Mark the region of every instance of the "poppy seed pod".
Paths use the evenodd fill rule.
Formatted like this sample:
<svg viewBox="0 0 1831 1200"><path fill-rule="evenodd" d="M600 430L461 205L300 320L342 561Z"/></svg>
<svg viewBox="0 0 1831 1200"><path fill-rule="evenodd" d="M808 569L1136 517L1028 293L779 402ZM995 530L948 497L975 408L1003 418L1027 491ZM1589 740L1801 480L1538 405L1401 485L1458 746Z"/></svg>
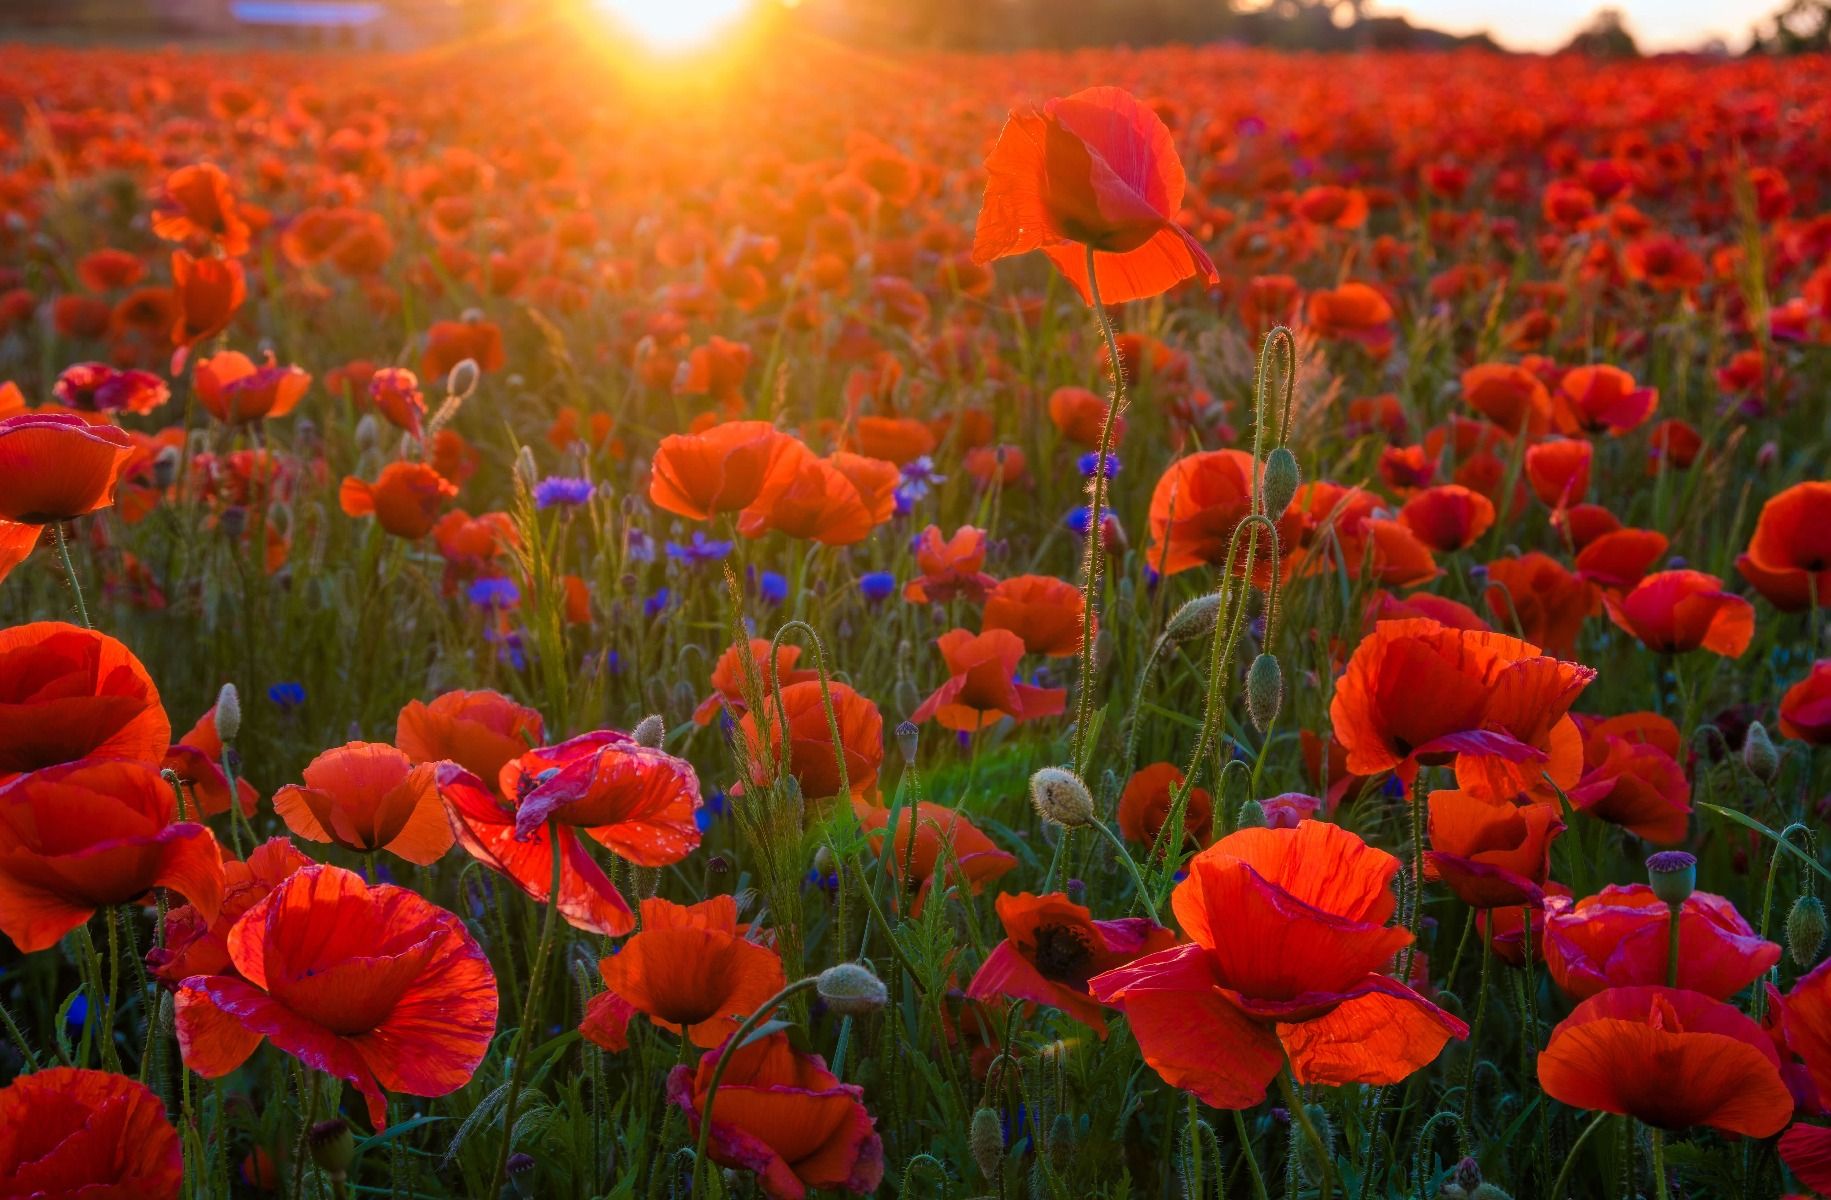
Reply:
<svg viewBox="0 0 1831 1200"><path fill-rule="evenodd" d="M665 740L665 725L662 717L656 713L644 717L635 726L631 732L632 739L639 745L650 748L660 748Z"/></svg>
<svg viewBox="0 0 1831 1200"><path fill-rule="evenodd" d="M1282 678L1280 666L1275 656L1262 651L1254 660L1249 669L1246 692L1246 703L1249 716L1256 728L1262 733L1268 730L1280 711L1282 700Z"/></svg>
<svg viewBox="0 0 1831 1200"><path fill-rule="evenodd" d="M913 765L916 758L919 742L919 727L910 721L903 721L895 728L895 735L900 753L906 765Z"/></svg>
<svg viewBox="0 0 1831 1200"><path fill-rule="evenodd" d="M1061 768L1044 767L1033 774L1030 785L1032 804L1043 821L1069 828L1077 828L1093 824L1096 818L1092 798L1085 784L1075 773Z"/></svg>
<svg viewBox="0 0 1831 1200"><path fill-rule="evenodd" d="M1823 904L1814 895L1802 895L1795 901L1786 919L1785 933L1788 952L1798 967L1805 969L1811 967L1817 960L1827 935L1827 920Z"/></svg>
<svg viewBox="0 0 1831 1200"><path fill-rule="evenodd" d="M309 1149L315 1164L329 1175L334 1182L343 1180L355 1155L355 1143L349 1125L340 1118L315 1123L308 1132Z"/></svg>
<svg viewBox="0 0 1831 1200"><path fill-rule="evenodd" d="M1223 598L1222 592L1218 590L1195 598L1180 606L1165 625L1165 636L1173 642L1180 643L1190 641L1207 635L1214 629L1218 619Z"/></svg>
<svg viewBox="0 0 1831 1200"><path fill-rule="evenodd" d="M1764 783L1772 783L1779 772L1780 761L1778 753L1764 725L1758 721L1750 722L1744 740L1742 754L1743 761L1749 772Z"/></svg>
<svg viewBox="0 0 1831 1200"><path fill-rule="evenodd" d="M1695 856L1683 851L1661 851L1650 856L1646 861L1651 889L1660 901L1674 908L1682 905L1695 891L1697 874Z"/></svg>
<svg viewBox="0 0 1831 1200"><path fill-rule="evenodd" d="M889 1001L886 986L867 966L852 961L838 964L823 971L816 978L816 992L832 1011L849 1016L864 1015L881 1009Z"/></svg>
<svg viewBox="0 0 1831 1200"><path fill-rule="evenodd" d="M220 689L214 710L213 722L217 734L222 743L234 742L240 730L242 716L238 692L233 682L225 682Z"/></svg>
<svg viewBox="0 0 1831 1200"><path fill-rule="evenodd" d="M971 1122L969 1136L969 1145L972 1156L982 1175L989 1180L996 1179L1003 1156L1004 1144L1003 1132L997 1112L989 1107L981 1107L975 1110Z"/></svg>
<svg viewBox="0 0 1831 1200"><path fill-rule="evenodd" d="M1281 518L1293 500L1301 481L1300 471L1293 453L1285 446L1278 446L1272 450L1265 460L1261 485L1266 517L1275 522Z"/></svg>

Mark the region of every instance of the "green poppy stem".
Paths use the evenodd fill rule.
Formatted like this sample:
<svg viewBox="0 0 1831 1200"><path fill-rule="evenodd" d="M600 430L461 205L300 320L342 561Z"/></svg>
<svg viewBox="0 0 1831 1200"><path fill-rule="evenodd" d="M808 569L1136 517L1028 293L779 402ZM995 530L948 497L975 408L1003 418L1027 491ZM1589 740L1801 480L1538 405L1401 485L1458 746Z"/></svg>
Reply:
<svg viewBox="0 0 1831 1200"><path fill-rule="evenodd" d="M500 1193L506 1178L507 1163L511 1152L519 1095L525 1079L527 1050L532 1025L538 1018L545 971L552 947L557 921L562 878L563 854L557 821L548 820L547 831L552 853L552 868L549 894L534 966L528 982L519 1028L517 1032L504 1108L503 1136L491 1184L485 1195L494 1197Z"/></svg>
<svg viewBox="0 0 1831 1200"><path fill-rule="evenodd" d="M1104 543L1101 519L1106 502L1108 466L1117 418L1125 403L1124 369L1112 323L1100 296L1093 245L1086 246L1086 267L1090 299L1105 342L1114 386L1106 408L1090 491L1084 570L1081 639L1078 656L1078 685L1071 745L1071 765L1078 775L1086 773L1089 744L1088 729L1094 711L1095 639L1097 604L1104 567Z"/></svg>
<svg viewBox="0 0 1831 1200"><path fill-rule="evenodd" d="M791 997L816 985L818 977L810 976L788 984L751 1013L725 1043L715 1064L700 1119L689 1198L701 1197L700 1182L713 1124L713 1112L717 1092L730 1059L736 1050L756 1027ZM683 1033L682 1045L684 1049L685 1037Z"/></svg>
<svg viewBox="0 0 1831 1200"><path fill-rule="evenodd" d="M61 522L51 522L55 543L74 597L75 604L80 621L85 629L94 629L88 613L81 587L68 547L66 536Z"/></svg>

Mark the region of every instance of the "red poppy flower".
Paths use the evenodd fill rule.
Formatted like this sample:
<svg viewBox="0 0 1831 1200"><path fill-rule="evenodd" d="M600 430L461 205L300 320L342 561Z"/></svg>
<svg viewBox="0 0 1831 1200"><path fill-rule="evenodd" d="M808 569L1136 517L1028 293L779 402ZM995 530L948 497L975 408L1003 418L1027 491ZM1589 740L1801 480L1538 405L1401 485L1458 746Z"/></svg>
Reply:
<svg viewBox="0 0 1831 1200"><path fill-rule="evenodd" d="M931 524L923 530L915 546L916 563L921 575L905 586L905 599L915 603L946 603L962 594L974 602L981 602L996 581L981 570L987 551L985 532L972 526L960 526L950 538L943 538L940 528Z"/></svg>
<svg viewBox="0 0 1831 1200"><path fill-rule="evenodd" d="M87 1200L178 1200L183 1182L183 1157L177 1133L165 1114L163 1103L151 1089L128 1077L102 1071L60 1067L20 1075L0 1091L0 1173L8 1200L60 1197Z"/></svg>
<svg viewBox="0 0 1831 1200"><path fill-rule="evenodd" d="M1556 424L1560 431L1569 434L1608 432L1618 436L1639 427L1651 418L1658 405L1658 389L1637 386L1629 372L1607 365L1575 367L1563 374L1552 397Z"/></svg>
<svg viewBox="0 0 1831 1200"><path fill-rule="evenodd" d="M1667 978L1669 921L1668 906L1645 884L1609 885L1596 895L1571 903L1547 901L1546 964L1558 986L1576 998L1590 998L1605 989L1662 982ZM1758 937L1729 901L1711 893L1695 892L1685 901L1680 918L1679 986L1723 1001L1745 988L1778 962L1781 947Z"/></svg>
<svg viewBox="0 0 1831 1200"><path fill-rule="evenodd" d="M40 769L0 787L0 928L24 954L47 948L102 908L137 901L159 885L180 893L208 917L214 918L220 904L224 878L217 845L207 826L177 822L174 795L154 765L126 760L87 760Z"/></svg>
<svg viewBox="0 0 1831 1200"><path fill-rule="evenodd" d="M1524 917L1528 912L1531 918L1530 949L1535 963L1544 961L1546 907L1542 904L1531 907L1508 907L1476 911L1477 930L1489 939L1497 958L1514 967L1526 966L1526 941ZM1555 881L1548 881L1543 888L1544 896L1568 899L1571 895L1569 887Z"/></svg>
<svg viewBox="0 0 1831 1200"><path fill-rule="evenodd" d="M372 484L353 476L345 476L339 491L339 502L345 514L352 517L375 516L383 529L396 536L416 540L429 534L437 523L445 504L458 494L458 487L444 478L433 467L418 462L393 462L384 467L377 481Z"/></svg>
<svg viewBox="0 0 1831 1200"><path fill-rule="evenodd" d="M1551 400L1544 383L1531 371L1519 364L1487 363L1470 368L1462 373L1461 385L1464 396L1470 405L1504 431L1517 435L1523 433L1533 437L1541 436L1547 432L1551 418Z"/></svg>
<svg viewBox="0 0 1831 1200"><path fill-rule="evenodd" d="M289 875L249 909L228 933L228 955L237 974L195 975L185 979L176 1001L177 1031L185 1065L206 1078L220 1078L243 1064L265 1038L307 1066L345 1080L365 1097L373 1126L386 1126L386 1090L436 1098L467 1084L489 1048L497 1016L496 980L483 952L457 917L401 887L365 884L359 875L332 866L311 866Z"/></svg>
<svg viewBox="0 0 1831 1200"><path fill-rule="evenodd" d="M1648 441L1648 460L1646 473L1650 477L1655 476L1669 464L1672 469L1685 470L1694 464L1703 448L1703 439L1696 429L1685 421L1675 418L1662 421L1653 428Z"/></svg>
<svg viewBox="0 0 1831 1200"><path fill-rule="evenodd" d="M1502 799L1541 788L1541 771L1566 788L1581 772L1581 738L1567 713L1577 696L1596 675L1592 669L1541 655L1535 645L1498 634L1450 629L1428 620L1383 622L1355 650L1330 707L1335 734L1347 750L1347 769L1362 776L1393 770L1409 785L1420 765L1454 760L1458 786L1487 798Z"/></svg>
<svg viewBox="0 0 1831 1200"><path fill-rule="evenodd" d="M246 299L247 285L243 266L238 259L206 257L196 260L181 250L172 255L173 294L175 313L171 334L172 344L182 349L174 363L174 372L181 367L183 349L224 331Z"/></svg>
<svg viewBox="0 0 1831 1200"><path fill-rule="evenodd" d="M1305 821L1292 828L1239 830L1194 857L1171 899L1189 944L1147 955L1090 981L1092 997L1125 1011L1145 1059L1165 1081L1216 1107L1240 1109L1260 1103L1272 1079L1287 1062L1300 1084L1394 1084L1431 1062L1450 1038L1466 1037L1467 1026L1381 972L1412 935L1387 923L1397 905L1391 884L1399 861L1332 823Z"/></svg>
<svg viewBox="0 0 1831 1200"><path fill-rule="evenodd" d="M128 434L109 424L93 424L79 415L47 412L23 414L0 420L0 520L38 526L71 519L112 506L122 470L136 448Z"/></svg>
<svg viewBox="0 0 1831 1200"><path fill-rule="evenodd" d="M129 251L108 247L86 253L77 263L76 272L83 285L92 291L103 292L131 287L145 277L146 263L139 255Z"/></svg>
<svg viewBox="0 0 1831 1200"><path fill-rule="evenodd" d="M1218 271L1200 243L1176 222L1185 187L1184 172L1169 131L1155 111L1120 88L1096 87L1012 113L985 163L989 177L971 252L976 263L1041 249L1091 305L1084 247L1091 247L1102 300L1114 304L1156 295L1197 274L1210 284L1218 280Z"/></svg>
<svg viewBox="0 0 1831 1200"><path fill-rule="evenodd" d="M1574 564L1580 577L1603 588L1618 591L1631 590L1643 579L1668 548L1668 538L1657 531L1631 528L1616 528L1582 541Z"/></svg>
<svg viewBox="0 0 1831 1200"><path fill-rule="evenodd" d="M963 885L974 894L1016 866L1016 856L1002 850L962 814L946 805L922 801L913 812L906 806L898 810L895 838L888 850L884 848L891 810L856 800L852 808L875 853L882 856L898 886L900 894L909 899L908 910L910 917L919 917L926 900L936 886Z"/></svg>
<svg viewBox="0 0 1831 1200"><path fill-rule="evenodd" d="M737 718L747 711L745 656L747 652L755 669L756 684L767 695L772 687L769 660L771 643L768 639L752 638L745 647L734 644L726 648L715 665L711 677L712 694L700 703L694 713L695 723L708 725L722 708ZM775 658L776 681L784 688L796 683L819 679L819 672L811 669L797 669L795 665L802 652L800 645L784 644L777 647Z"/></svg>
<svg viewBox="0 0 1831 1200"><path fill-rule="evenodd" d="M1781 1159L1799 1182L1813 1193L1821 1195L1831 1193L1831 1128L1800 1122L1788 1128L1778 1141L1777 1148Z"/></svg>
<svg viewBox="0 0 1831 1200"><path fill-rule="evenodd" d="M1168 819L1175 789L1180 787L1185 778L1181 769L1169 762L1158 762L1139 768L1127 782L1120 797L1117 816L1121 835L1134 844L1149 847L1156 844L1164 822ZM1184 813L1185 846L1192 843L1198 848L1205 846L1212 836L1212 799L1205 789L1197 787L1190 790ZM1171 846L1171 853L1179 852L1183 846Z"/></svg>
<svg viewBox="0 0 1831 1200"><path fill-rule="evenodd" d="M634 913L570 826L538 826L525 841L516 835L515 791L504 801L494 781L487 784L456 763L437 763L435 776L439 794L446 807L456 840L478 861L507 878L538 904L547 904L552 880L553 836L558 838L561 861L559 912L574 928L614 937L629 932L635 925ZM502 768L506 775L513 763Z"/></svg>
<svg viewBox="0 0 1831 1200"><path fill-rule="evenodd" d="M1596 590L1549 555L1534 551L1515 558L1503 558L1486 564L1488 584L1483 596L1500 629L1516 629L1523 638L1562 658L1574 655L1578 638L1586 620L1600 608Z"/></svg>
<svg viewBox="0 0 1831 1200"><path fill-rule="evenodd" d="M221 906L214 920L208 920L190 904L173 907L166 917L164 944L147 950L146 960L150 974L175 987L191 975L232 973L227 936L241 916L283 880L314 863L285 837L275 837L256 847L244 862L223 849L224 886Z"/></svg>
<svg viewBox="0 0 1831 1200"><path fill-rule="evenodd" d="M777 762L783 752L782 713L785 709L788 729L788 773L794 776L804 797L810 801L826 800L841 794L840 779L820 684L818 679L782 686L780 711L773 696L764 696L766 736L760 731L757 712L744 712L738 723L749 756L756 769L758 786L767 781L766 764ZM844 683L831 682L828 689L837 721L850 795L863 798L874 790L883 755L882 717L876 705Z"/></svg>
<svg viewBox="0 0 1831 1200"><path fill-rule="evenodd" d="M1622 595L1604 594L1604 606L1616 625L1641 641L1648 649L1667 654L1685 653L1701 648L1728 658L1738 658L1747 648L1754 634L1754 607L1746 600L1722 590L1721 579L1695 570L1672 570L1647 575L1630 591Z"/></svg>
<svg viewBox="0 0 1831 1200"><path fill-rule="evenodd" d="M42 529L41 525L16 522L0 518L0 582L4 581L13 569L25 561L36 546Z"/></svg>
<svg viewBox="0 0 1831 1200"><path fill-rule="evenodd" d="M225 351L196 363L193 379L197 399L215 418L229 424L243 424L254 421L285 416L293 410L309 389L311 376L297 367L276 365L270 353L265 364L259 367L246 356L234 351Z"/></svg>
<svg viewBox="0 0 1831 1200"><path fill-rule="evenodd" d="M170 387L158 376L143 370L120 370L102 363L80 363L66 368L58 377L52 393L59 402L80 411L105 413L123 411L144 415L151 413L170 400Z"/></svg>
<svg viewBox="0 0 1831 1200"><path fill-rule="evenodd" d="M61 622L37 622L0 630L0 784L16 774L87 758L130 759L148 763L160 763L170 742L170 724L156 688L143 665L120 641L101 633Z"/></svg>
<svg viewBox="0 0 1831 1200"><path fill-rule="evenodd" d="M854 436L847 440L863 455L891 462L899 468L935 451L937 444L936 435L924 422L911 418L872 416L857 417Z"/></svg>
<svg viewBox="0 0 1831 1200"><path fill-rule="evenodd" d="M1575 1108L1630 1116L1662 1130L1677 1131L1699 1125L1753 1137L1767 1137L1779 1132L1793 1116L1793 1100L1781 1077L1778 1055L1761 1027L1729 1005L1692 991L1658 986L1616 987L1586 999L1553 1030L1546 1048L1538 1055L1538 1078L1547 1095Z"/></svg>
<svg viewBox="0 0 1831 1200"><path fill-rule="evenodd" d="M1563 439L1543 442L1527 448L1524 463L1526 476L1538 498L1550 508L1561 511L1584 500L1588 493L1593 449L1592 443L1581 439Z"/></svg>
<svg viewBox="0 0 1831 1200"><path fill-rule="evenodd" d="M1087 993L1087 981L1095 975L1120 967L1143 955L1171 947L1176 935L1143 917L1096 922L1086 907L1073 903L1062 892L1039 896L1026 892L1019 894L1002 893L996 897L996 908L1006 936L987 956L968 988L967 998L983 1000L1002 996L1052 1006L1105 1037L1107 1027L1100 1007Z"/></svg>
<svg viewBox="0 0 1831 1200"><path fill-rule="evenodd" d="M600 971L611 993L630 1009L702 1047L719 1047L746 1017L786 984L778 952L747 937L733 897L720 895L686 907L658 897L641 902L641 930L600 963Z"/></svg>
<svg viewBox="0 0 1831 1200"><path fill-rule="evenodd" d="M642 746L621 732L605 730L580 735L556 746L535 748L504 765L499 775L502 795L517 797L516 836L525 838L550 821L580 829L622 858L642 866L661 867L680 862L700 844L695 815L701 804L698 778L690 764L659 749Z"/></svg>
<svg viewBox="0 0 1831 1200"><path fill-rule="evenodd" d="M909 719L919 724L935 718L946 729L968 732L981 730L1008 716L1017 723L1060 714L1065 708L1066 691L1014 682L1013 676L1025 650L1023 640L1007 629L990 629L978 635L957 628L935 640L951 676L919 706Z"/></svg>
<svg viewBox="0 0 1831 1200"><path fill-rule="evenodd" d="M1414 592L1402 598L1382 589L1370 598L1363 615L1362 633L1370 633L1382 621L1423 618L1456 629L1492 631L1492 626L1467 606L1449 598L1422 591Z"/></svg>
<svg viewBox="0 0 1831 1200"><path fill-rule="evenodd" d="M1779 709L1779 729L1784 736L1816 745L1831 745L1831 658L1814 663L1807 676L1789 687L1782 699Z"/></svg>
<svg viewBox="0 0 1831 1200"><path fill-rule="evenodd" d="M180 168L168 175L162 185L151 216L153 233L166 241L182 243L208 242L218 246L225 255L234 256L245 254L250 246L250 228L242 216L232 193L228 175L214 163L204 162Z"/></svg>
<svg viewBox="0 0 1831 1200"><path fill-rule="evenodd" d="M1374 286L1358 281L1346 281L1337 288L1318 290L1310 294L1307 310L1308 325L1319 337L1343 339L1357 343L1376 358L1384 358L1391 350L1395 337L1393 306Z"/></svg>
<svg viewBox="0 0 1831 1200"><path fill-rule="evenodd" d="M839 1082L819 1056L795 1052L786 1033L776 1033L748 1042L731 1054L715 1096L710 1091L719 1053L706 1053L694 1068L683 1064L672 1069L667 1082L668 1099L687 1113L690 1134L696 1138L710 1098L713 1118L707 1148L710 1159L723 1166L753 1171L764 1194L775 1200L804 1200L810 1188L839 1190L867 1196L877 1191L884 1176L883 1148L858 1087Z"/></svg>
<svg viewBox="0 0 1831 1200"><path fill-rule="evenodd" d="M662 509L695 520L707 520L716 512L738 511L767 504L793 483L800 462L812 455L801 442L764 421L740 421L715 425L701 433L663 437L652 461L649 500Z"/></svg>
<svg viewBox="0 0 1831 1200"><path fill-rule="evenodd" d="M542 741L544 723L540 713L491 690L460 691L445 692L429 704L413 699L401 711L397 720L395 745L415 764L453 761L480 779L494 784L505 765Z"/></svg>
<svg viewBox="0 0 1831 1200"><path fill-rule="evenodd" d="M446 378L454 367L464 360L472 361L484 373L500 371L506 364L501 331L493 322L479 320L437 321L428 330L418 372L421 378L437 380Z"/></svg>
<svg viewBox="0 0 1831 1200"><path fill-rule="evenodd" d="M1007 629L1021 637L1025 653L1049 656L1071 656L1078 653L1081 645L1084 608L1081 589L1054 576L1022 575L1001 581L987 594L981 621L983 630Z"/></svg>
<svg viewBox="0 0 1831 1200"><path fill-rule="evenodd" d="M833 546L852 545L867 538L882 518L887 520L895 507L892 492L874 488L870 503L852 478L835 464L810 454L794 455L781 469L781 487L771 487L769 496L743 509L737 527L746 537L759 538L773 530L798 538ZM846 456L853 464L883 461L856 455ZM901 478L893 464L885 463L891 479ZM889 511L879 500L890 499Z"/></svg>
<svg viewBox="0 0 1831 1200"><path fill-rule="evenodd" d="M1680 733L1671 721L1654 713L1631 713L1604 720L1578 716L1584 739L1584 773L1576 785L1569 788L1566 796L1574 807L1617 825L1656 845L1678 845L1688 834L1691 786L1679 761Z"/></svg>
<svg viewBox="0 0 1831 1200"><path fill-rule="evenodd" d="M1426 878L1442 880L1463 903L1479 909L1541 905L1549 873L1551 842L1566 828L1551 806L1542 804L1517 805L1493 801L1456 790L1433 791L1428 798L1430 851L1426 854Z"/></svg>
<svg viewBox="0 0 1831 1200"><path fill-rule="evenodd" d="M1425 545L1438 552L1449 553L1469 546L1491 527L1495 518L1494 504L1486 497L1459 485L1442 485L1425 489L1410 498L1400 511L1399 520Z"/></svg>
<svg viewBox="0 0 1831 1200"><path fill-rule="evenodd" d="M1075 386L1064 386L1053 390L1048 401L1048 409L1051 420L1065 439L1090 449L1098 448L1109 402L1089 389ZM1113 444L1116 448L1123 441L1124 417L1115 417L1112 432Z"/></svg>
<svg viewBox="0 0 1831 1200"><path fill-rule="evenodd" d="M190 796L204 816L214 816L228 811L231 803L231 791L228 778L222 770L223 743L217 731L215 719L216 708L212 705L182 739L168 748L161 766L174 772L187 787ZM259 793L247 780L237 777L233 795L245 816L252 816L259 804Z"/></svg>
<svg viewBox="0 0 1831 1200"><path fill-rule="evenodd" d="M1742 576L1777 608L1790 612L1802 611L1815 602L1820 606L1831 607L1831 481L1801 483L1778 493L1765 502L1746 552L1737 558L1736 565Z"/></svg>
<svg viewBox="0 0 1831 1200"><path fill-rule="evenodd" d="M1223 566L1234 530L1251 511L1253 474L1251 454L1241 451L1226 449L1200 452L1177 460L1167 468L1153 489L1150 506L1151 543L1144 554L1149 565L1167 576L1204 565ZM1276 522L1285 553L1292 551L1302 518L1295 507ZM1269 582L1270 569L1268 539L1261 539L1258 574L1263 582ZM1244 569L1243 545L1235 570Z"/></svg>
<svg viewBox="0 0 1831 1200"><path fill-rule="evenodd" d="M368 853L384 849L421 866L433 863L450 848L455 837L437 793L434 764L414 765L407 754L387 744L355 741L322 753L303 769L304 785L288 785L274 792L273 808L294 834L314 842L332 842L351 850Z"/></svg>

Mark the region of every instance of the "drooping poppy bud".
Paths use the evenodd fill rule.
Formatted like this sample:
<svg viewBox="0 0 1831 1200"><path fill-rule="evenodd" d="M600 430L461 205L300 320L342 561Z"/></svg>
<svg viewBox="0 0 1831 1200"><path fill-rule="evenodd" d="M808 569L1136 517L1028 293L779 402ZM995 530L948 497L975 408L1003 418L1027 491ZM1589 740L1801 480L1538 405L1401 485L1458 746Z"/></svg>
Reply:
<svg viewBox="0 0 1831 1200"><path fill-rule="evenodd" d="M998 1113L990 1107L981 1107L975 1110L971 1122L969 1137L969 1145L973 1158L981 1173L988 1180L996 1180L1004 1149L1004 1135Z"/></svg>
<svg viewBox="0 0 1831 1200"><path fill-rule="evenodd" d="M1165 634L1172 642L1181 643L1197 639L1210 634L1217 624L1223 598L1223 593L1218 590L1192 599L1180 606L1166 623Z"/></svg>
<svg viewBox="0 0 1831 1200"><path fill-rule="evenodd" d="M1262 733L1268 730L1280 711L1282 700L1282 676L1278 661L1274 655L1262 651L1254 660L1248 672L1246 698L1248 713L1255 727Z"/></svg>
<svg viewBox="0 0 1831 1200"><path fill-rule="evenodd" d="M1265 460L1261 484L1266 516L1275 522L1281 518L1294 498L1301 481L1300 471L1293 453L1284 445L1273 449Z"/></svg>
<svg viewBox="0 0 1831 1200"><path fill-rule="evenodd" d="M1744 764L1753 775L1764 783L1771 784L1779 772L1780 762L1777 751L1763 724L1759 720L1750 723L1745 735L1742 752Z"/></svg>
<svg viewBox="0 0 1831 1200"><path fill-rule="evenodd" d="M1786 920L1785 933L1788 953L1802 970L1809 968L1816 962L1827 935L1827 922L1825 908L1815 895L1801 895L1793 905Z"/></svg>
<svg viewBox="0 0 1831 1200"><path fill-rule="evenodd" d="M1038 770L1032 777L1030 789L1033 806L1044 821L1068 828L1077 828L1093 824L1096 818L1092 798L1084 782L1075 773L1061 768L1046 767Z"/></svg>
<svg viewBox="0 0 1831 1200"><path fill-rule="evenodd" d="M832 1011L849 1016L864 1015L881 1009L888 1001L888 993L883 981L864 965L853 962L839 963L821 972L816 981L816 992Z"/></svg>

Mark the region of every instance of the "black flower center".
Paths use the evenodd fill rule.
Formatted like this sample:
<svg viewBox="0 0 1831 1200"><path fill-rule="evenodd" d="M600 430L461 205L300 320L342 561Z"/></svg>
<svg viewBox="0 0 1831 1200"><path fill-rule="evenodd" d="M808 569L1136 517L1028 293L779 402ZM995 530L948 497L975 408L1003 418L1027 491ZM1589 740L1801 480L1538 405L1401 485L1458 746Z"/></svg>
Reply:
<svg viewBox="0 0 1831 1200"><path fill-rule="evenodd" d="M1084 988L1091 972L1094 950L1086 930L1078 926L1048 925L1036 929L1034 960L1038 972L1051 981Z"/></svg>

